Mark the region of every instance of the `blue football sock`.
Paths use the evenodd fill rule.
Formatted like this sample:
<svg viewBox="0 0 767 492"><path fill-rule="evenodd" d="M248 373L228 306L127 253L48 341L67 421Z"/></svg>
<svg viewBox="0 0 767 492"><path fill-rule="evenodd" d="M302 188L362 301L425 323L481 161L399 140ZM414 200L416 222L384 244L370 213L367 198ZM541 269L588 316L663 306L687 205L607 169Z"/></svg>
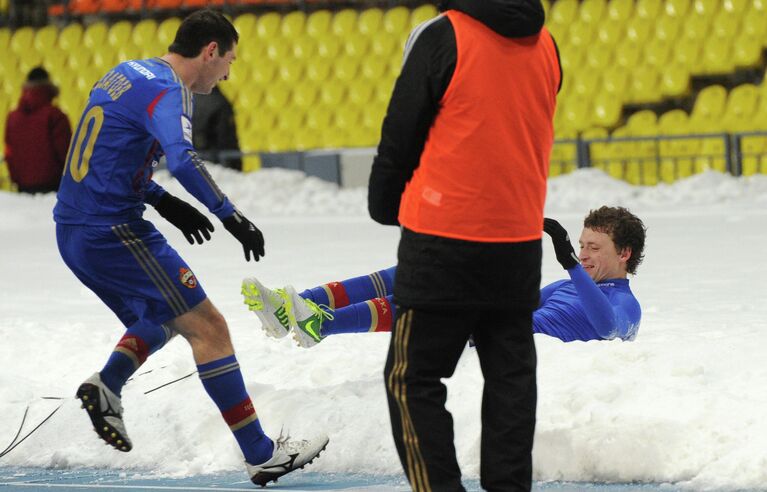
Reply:
<svg viewBox="0 0 767 492"><path fill-rule="evenodd" d="M197 366L199 376L206 391L219 409L238 443L247 462L251 464L260 464L271 458L273 449L273 442L263 431L250 398L246 390L236 357L232 355Z"/></svg>
<svg viewBox="0 0 767 492"><path fill-rule="evenodd" d="M164 326L156 326L139 321L127 329L124 335L118 343L104 367L100 372L101 379L108 388L119 397L121 394L121 390L127 381L144 362L148 357L166 344L171 337L171 331Z"/></svg>

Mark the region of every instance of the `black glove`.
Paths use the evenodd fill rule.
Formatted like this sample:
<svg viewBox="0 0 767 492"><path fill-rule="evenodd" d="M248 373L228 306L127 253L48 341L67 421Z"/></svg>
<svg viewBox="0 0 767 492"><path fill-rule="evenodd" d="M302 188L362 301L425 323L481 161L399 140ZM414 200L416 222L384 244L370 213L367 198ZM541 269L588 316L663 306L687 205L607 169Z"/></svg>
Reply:
<svg viewBox="0 0 767 492"><path fill-rule="evenodd" d="M194 244L195 239L199 245L204 242L203 237L209 241L211 237L210 232L214 232L214 227L207 217L200 212L194 207L186 202L166 192L160 198L155 208L160 215L176 227L180 229L190 244Z"/></svg>
<svg viewBox="0 0 767 492"><path fill-rule="evenodd" d="M548 218L544 218L544 224L543 229L552 239L553 245L558 262L562 265L564 269L568 270L579 264L579 260L571 244L569 236L565 228L560 225L556 220Z"/></svg>
<svg viewBox="0 0 767 492"><path fill-rule="evenodd" d="M243 246L246 261L250 261L250 255L252 251L254 261L258 261L264 254L264 240L263 235L259 229L239 212L235 209L235 213L223 220L224 226Z"/></svg>

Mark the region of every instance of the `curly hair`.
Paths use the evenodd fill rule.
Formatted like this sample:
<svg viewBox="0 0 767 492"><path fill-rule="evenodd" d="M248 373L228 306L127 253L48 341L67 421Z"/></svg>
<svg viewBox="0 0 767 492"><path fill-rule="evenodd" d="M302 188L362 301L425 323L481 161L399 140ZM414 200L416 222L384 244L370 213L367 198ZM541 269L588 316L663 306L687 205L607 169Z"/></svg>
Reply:
<svg viewBox="0 0 767 492"><path fill-rule="evenodd" d="M638 266L644 259L644 250L646 235L646 228L641 220L625 208L603 206L598 209L590 211L584 220L583 226L609 235L613 241L618 252L628 248L632 251L626 265L627 273L635 274Z"/></svg>

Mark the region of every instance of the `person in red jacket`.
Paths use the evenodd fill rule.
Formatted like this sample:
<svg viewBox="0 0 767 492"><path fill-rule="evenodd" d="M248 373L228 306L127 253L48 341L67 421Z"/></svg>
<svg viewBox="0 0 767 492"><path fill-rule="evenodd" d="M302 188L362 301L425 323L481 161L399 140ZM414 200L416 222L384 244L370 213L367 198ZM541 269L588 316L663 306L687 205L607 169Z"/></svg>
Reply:
<svg viewBox="0 0 767 492"><path fill-rule="evenodd" d="M58 94L58 88L51 82L47 71L41 67L35 67L29 73L17 108L8 115L5 133L5 158L11 179L17 185L20 192L33 193L57 192L64 166L71 137L71 128L67 116L57 107L53 105L53 100Z"/></svg>

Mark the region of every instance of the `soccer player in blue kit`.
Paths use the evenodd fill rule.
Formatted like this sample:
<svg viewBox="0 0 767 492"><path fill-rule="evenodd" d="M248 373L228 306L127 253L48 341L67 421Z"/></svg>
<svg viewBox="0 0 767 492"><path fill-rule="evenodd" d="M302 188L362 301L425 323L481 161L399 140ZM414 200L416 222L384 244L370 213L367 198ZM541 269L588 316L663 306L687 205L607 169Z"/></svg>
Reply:
<svg viewBox="0 0 767 492"><path fill-rule="evenodd" d="M146 203L156 208L159 214L179 229L191 244L204 242L215 229L209 220L191 205L172 195L151 179L158 157L165 155L169 171L191 195L201 202L243 246L246 261L264 256L264 239L258 228L239 212L215 183L192 147L193 93L208 94L217 83L227 79L239 37L231 23L217 11L203 10L190 14L180 26L167 54L159 58L127 61L112 69L94 85L71 143L54 213L58 248L65 263L83 284L97 294L127 328L103 369L84 381L77 392L99 436L115 449L128 452L132 447L123 419L121 388L138 367L177 332L189 342L203 387L222 413L243 453L250 479L261 486L314 460L329 442L325 435L305 441L281 437L275 441L266 436L245 387L224 317L211 303L191 269L152 224L142 218Z"/></svg>
<svg viewBox="0 0 767 492"><path fill-rule="evenodd" d="M580 254L576 255L566 230L555 220L546 218L543 229L551 236L557 259L570 276L570 280L559 280L541 289L539 307L533 314L533 331L555 337L565 342L614 339L633 340L637 333L641 317L640 306L630 289L627 274L634 274L643 258L646 231L642 221L625 208L604 206L590 212L585 219L580 239ZM300 347L312 347L329 335L348 333L390 331L396 316L396 305L393 301L392 288L396 266L364 276L327 284L297 293L291 286L273 291L265 287L255 278L244 278L242 291L249 308L257 314L266 332L272 336L280 337L292 330Z"/></svg>

